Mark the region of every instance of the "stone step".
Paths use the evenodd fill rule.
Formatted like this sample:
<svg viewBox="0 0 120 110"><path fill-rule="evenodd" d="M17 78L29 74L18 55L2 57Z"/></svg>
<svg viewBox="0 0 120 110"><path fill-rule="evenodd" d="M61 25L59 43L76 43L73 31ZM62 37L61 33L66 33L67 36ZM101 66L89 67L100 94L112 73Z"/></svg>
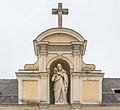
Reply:
<svg viewBox="0 0 120 110"><path fill-rule="evenodd" d="M63 104L59 105L60 104L56 105L49 105L48 110L72 110L72 109L71 105L61 105Z"/></svg>

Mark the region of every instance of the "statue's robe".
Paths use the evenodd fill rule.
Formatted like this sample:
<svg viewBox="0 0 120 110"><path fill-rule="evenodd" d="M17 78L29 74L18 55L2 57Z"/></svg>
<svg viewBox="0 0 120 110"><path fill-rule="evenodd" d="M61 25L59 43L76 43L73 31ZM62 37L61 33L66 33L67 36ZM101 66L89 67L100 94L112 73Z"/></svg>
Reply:
<svg viewBox="0 0 120 110"><path fill-rule="evenodd" d="M67 104L67 98L68 84L68 77L65 70L63 68L62 71L57 73L58 74L54 74L52 78L52 81L54 81L54 92L55 100L55 104Z"/></svg>

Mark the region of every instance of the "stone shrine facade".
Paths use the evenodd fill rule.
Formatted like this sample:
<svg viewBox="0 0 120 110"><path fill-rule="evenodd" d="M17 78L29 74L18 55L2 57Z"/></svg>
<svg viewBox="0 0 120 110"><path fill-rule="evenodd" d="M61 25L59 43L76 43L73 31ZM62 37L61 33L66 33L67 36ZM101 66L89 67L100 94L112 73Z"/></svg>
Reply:
<svg viewBox="0 0 120 110"><path fill-rule="evenodd" d="M38 58L35 64L26 64L24 68L24 70L17 72L16 73L18 79L19 89L19 103L24 103L29 101L38 102L45 102L48 104L54 104L53 87L51 79L53 75L53 70L57 65L59 62L67 72L68 78L69 76L68 96L67 96L69 104L77 103L86 104L100 104L102 100L102 81L104 74L99 70L95 70L95 65L91 64L85 64L82 59L85 52L87 41L78 33L70 29L66 28L54 28L46 31L39 35L38 36L34 41L34 46L35 54Z"/></svg>
<svg viewBox="0 0 120 110"><path fill-rule="evenodd" d="M45 31L36 37L37 38L33 41L34 43L34 47L35 55L37 56L37 60L36 63L32 64L27 64L24 66L24 70L20 70L20 71L15 73L18 79L18 98L19 104L29 103L29 102L45 104L47 108L47 105L66 104L76 106L81 106L81 104L101 104L102 102L102 82L104 75L100 70L95 70L95 65L93 64L85 64L83 60L83 55L85 55L86 48L87 42L79 33L71 29L62 27L62 14L68 13L66 9L62 10L62 4L59 4L59 5L58 9L53 9L53 14L58 14L58 28L52 28L48 30ZM60 69L56 68L58 64L61 65ZM54 75L55 73L56 75L56 80L53 79ZM57 70L56 74L54 70L55 69Z"/></svg>

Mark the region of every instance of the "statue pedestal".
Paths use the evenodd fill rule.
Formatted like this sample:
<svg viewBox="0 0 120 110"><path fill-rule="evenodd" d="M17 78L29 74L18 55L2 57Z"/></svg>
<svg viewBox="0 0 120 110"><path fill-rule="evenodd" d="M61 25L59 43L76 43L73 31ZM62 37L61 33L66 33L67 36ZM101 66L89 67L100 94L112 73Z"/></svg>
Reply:
<svg viewBox="0 0 120 110"><path fill-rule="evenodd" d="M80 110L80 109L82 105L79 101L76 101L72 103L72 110Z"/></svg>
<svg viewBox="0 0 120 110"><path fill-rule="evenodd" d="M42 102L40 102L39 106L39 110L48 110L48 103L44 101Z"/></svg>
<svg viewBox="0 0 120 110"><path fill-rule="evenodd" d="M57 104L59 105L49 105L49 110L72 110L72 109L71 105L61 104Z"/></svg>

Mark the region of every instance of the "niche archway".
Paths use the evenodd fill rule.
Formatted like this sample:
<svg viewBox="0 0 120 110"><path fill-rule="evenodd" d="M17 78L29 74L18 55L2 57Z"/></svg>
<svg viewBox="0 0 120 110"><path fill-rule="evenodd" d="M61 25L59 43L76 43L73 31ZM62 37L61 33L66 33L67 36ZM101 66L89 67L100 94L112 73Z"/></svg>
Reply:
<svg viewBox="0 0 120 110"><path fill-rule="evenodd" d="M53 86L53 82L51 80L52 77L54 72L53 71L54 69L57 65L59 62L62 66L64 70L65 69L68 75L68 92L67 97L67 101L70 105L70 89L71 91L70 86L70 67L69 63L65 60L61 59L63 58L58 58L58 59L53 61L50 66L50 76L49 74L50 78L50 81L49 79L50 83L50 95L49 93L50 99L49 97L50 101L50 104L54 104L54 95Z"/></svg>

